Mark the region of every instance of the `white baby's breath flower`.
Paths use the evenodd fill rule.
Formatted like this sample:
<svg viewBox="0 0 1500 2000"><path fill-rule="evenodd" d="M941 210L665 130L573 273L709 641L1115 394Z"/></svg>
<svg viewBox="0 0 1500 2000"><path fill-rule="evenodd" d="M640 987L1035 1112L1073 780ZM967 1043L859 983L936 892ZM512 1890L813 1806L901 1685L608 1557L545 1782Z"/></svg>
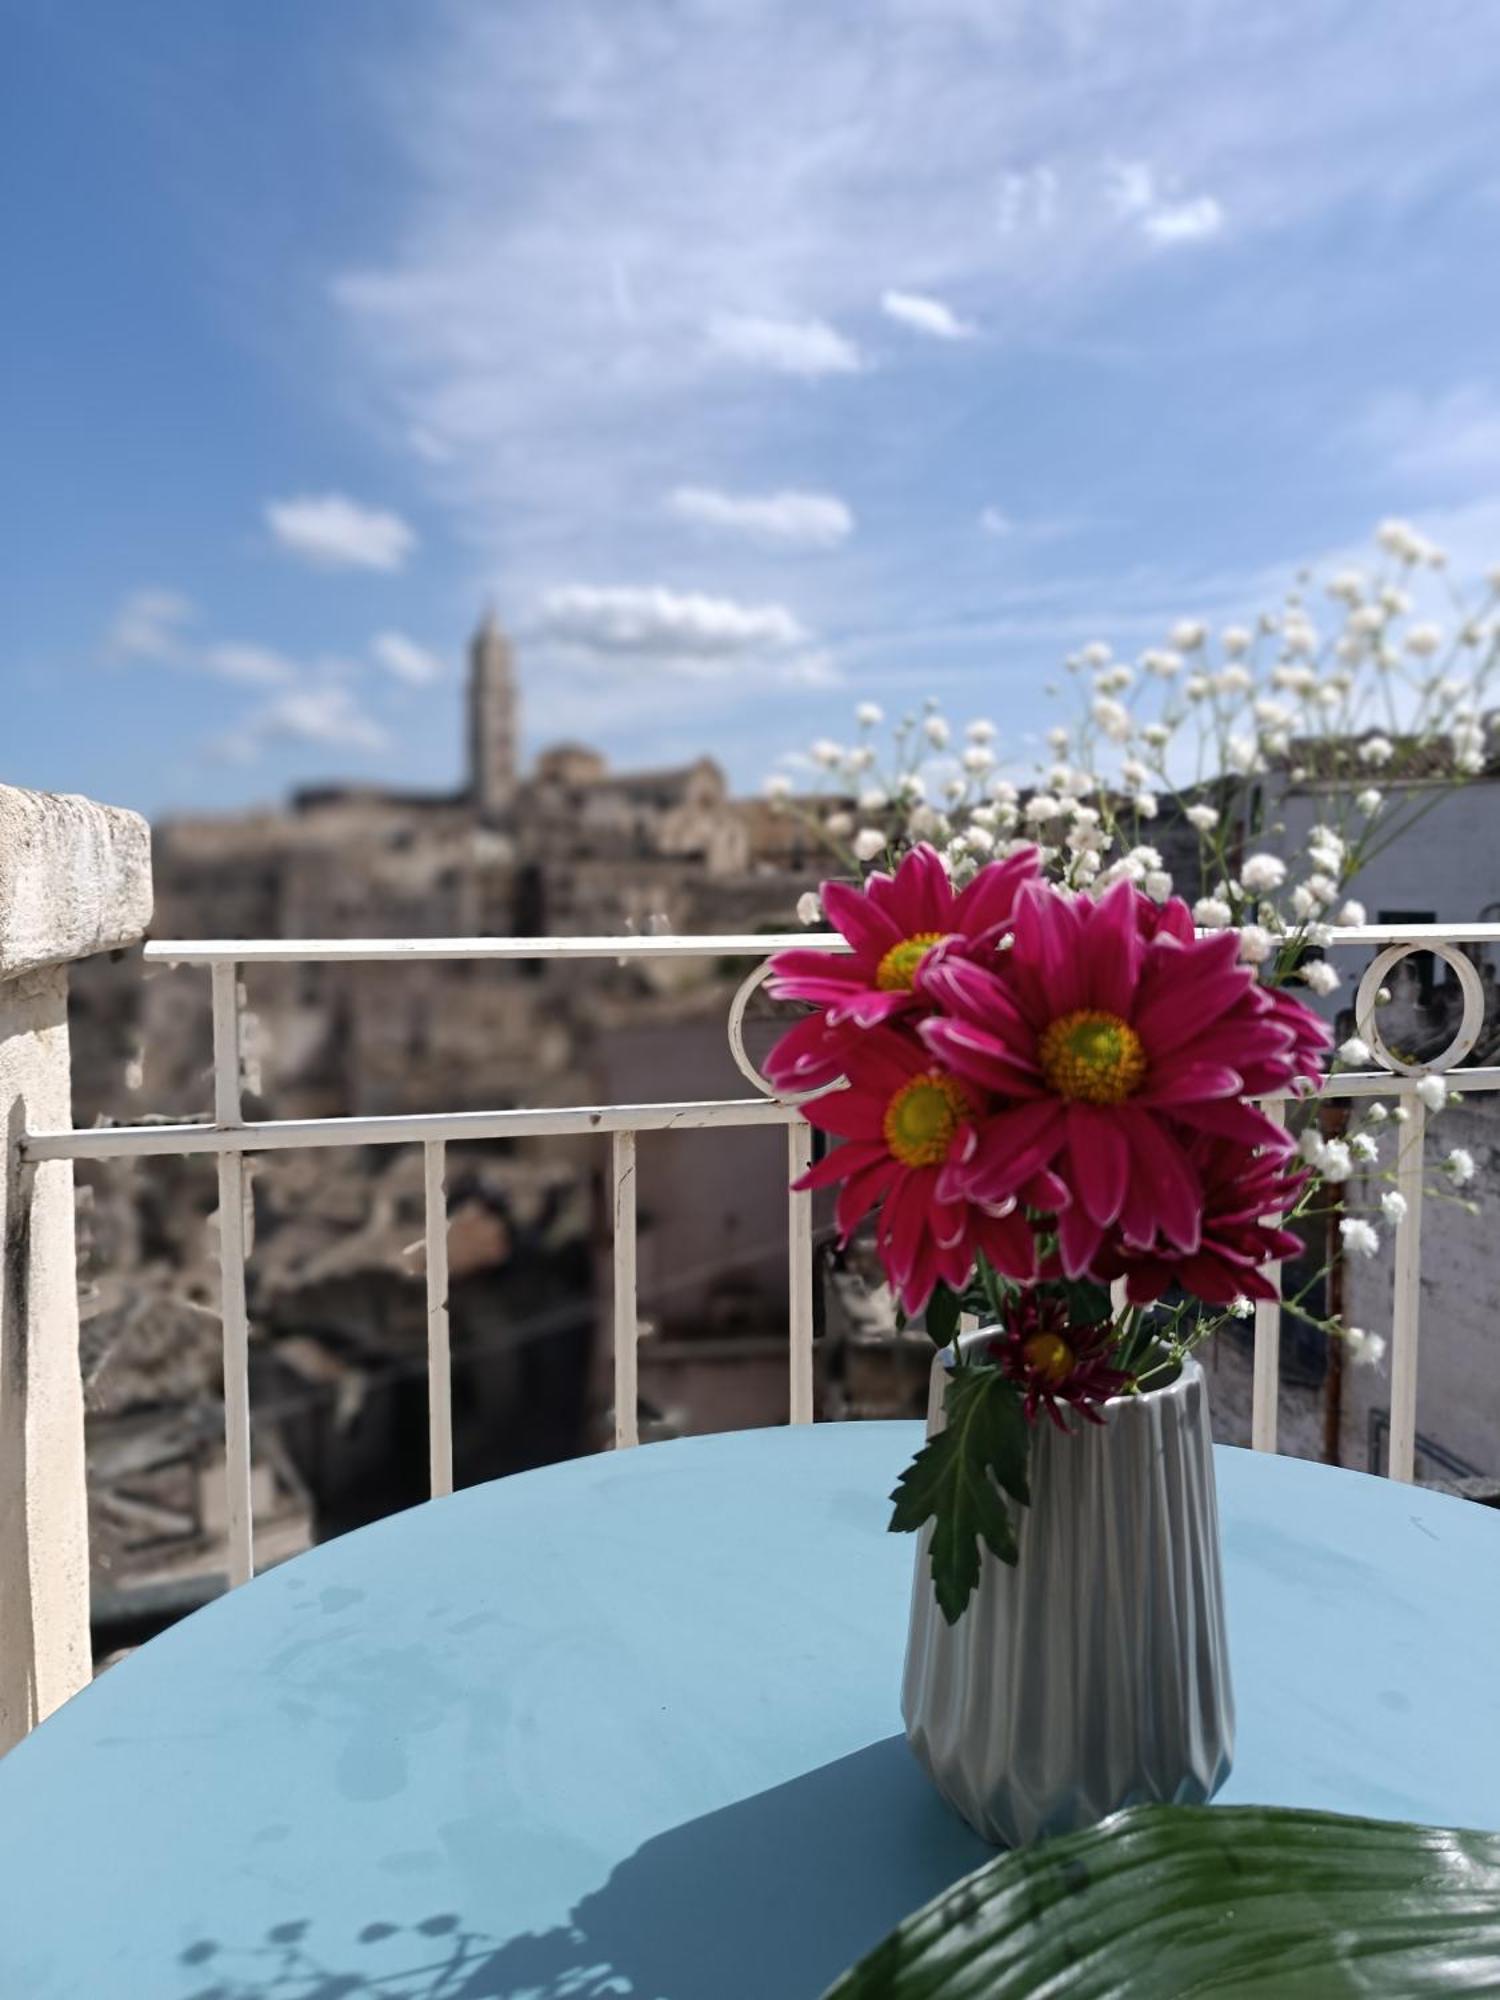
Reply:
<svg viewBox="0 0 1500 2000"><path fill-rule="evenodd" d="M1457 1186L1467 1185L1475 1178L1476 1166L1473 1154L1465 1148L1455 1146L1448 1154L1443 1164L1444 1170Z"/></svg>
<svg viewBox="0 0 1500 2000"><path fill-rule="evenodd" d="M1417 657L1430 657L1440 651L1444 636L1441 627L1434 623L1420 623L1410 627L1406 633L1405 646L1407 651Z"/></svg>
<svg viewBox="0 0 1500 2000"><path fill-rule="evenodd" d="M1391 762L1395 753L1394 746L1388 737L1377 734L1366 739L1359 747L1358 754L1362 762L1373 768L1382 768Z"/></svg>
<svg viewBox="0 0 1500 2000"><path fill-rule="evenodd" d="M1155 902L1162 903L1169 899L1173 890L1173 878L1169 872L1159 869L1148 869L1143 884L1146 894Z"/></svg>
<svg viewBox="0 0 1500 2000"><path fill-rule="evenodd" d="M1448 1087L1443 1077L1436 1074L1427 1074L1420 1079L1416 1087L1416 1095L1428 1111L1435 1113L1440 1112L1446 1103L1448 1095Z"/></svg>
<svg viewBox="0 0 1500 2000"><path fill-rule="evenodd" d="M1220 634L1220 643L1225 654L1230 657L1236 657L1248 651L1253 641L1253 634L1244 626L1228 626Z"/></svg>
<svg viewBox="0 0 1500 2000"><path fill-rule="evenodd" d="M1105 735L1112 741L1122 742L1128 739L1131 731L1131 719L1127 709L1112 697L1100 696L1093 701L1092 708L1093 718Z"/></svg>
<svg viewBox="0 0 1500 2000"><path fill-rule="evenodd" d="M1229 696L1247 692L1254 686L1253 678L1248 669L1237 663L1224 667L1213 679L1212 684L1216 693Z"/></svg>
<svg viewBox="0 0 1500 2000"><path fill-rule="evenodd" d="M1357 1035L1351 1035L1338 1048L1337 1053L1340 1060L1351 1068L1365 1068L1371 1063L1372 1053L1367 1042Z"/></svg>
<svg viewBox="0 0 1500 2000"><path fill-rule="evenodd" d="M809 890L803 893L797 901L796 914L798 921L805 926L812 926L819 923L823 915L820 897L816 891Z"/></svg>
<svg viewBox="0 0 1500 2000"><path fill-rule="evenodd" d="M994 753L983 743L974 743L964 750L961 761L965 770L976 775L981 775L992 769L995 763Z"/></svg>
<svg viewBox="0 0 1500 2000"><path fill-rule="evenodd" d="M1184 686L1184 693L1187 699L1193 702L1200 702L1211 692L1211 682L1206 675L1196 674L1189 677Z"/></svg>
<svg viewBox="0 0 1500 2000"><path fill-rule="evenodd" d="M1163 747L1170 741L1171 731L1168 726L1160 722L1150 722L1143 727L1140 733L1143 740L1152 747L1159 748Z"/></svg>
<svg viewBox="0 0 1500 2000"><path fill-rule="evenodd" d="M1134 811L1140 818L1153 819L1157 817L1159 804L1156 793L1143 789L1132 794L1131 803Z"/></svg>
<svg viewBox="0 0 1500 2000"><path fill-rule="evenodd" d="M1330 995L1342 984L1340 974L1326 959L1310 962L1303 970L1303 978L1311 990L1322 998Z"/></svg>
<svg viewBox="0 0 1500 2000"><path fill-rule="evenodd" d="M868 788L860 793L857 803L861 813L868 815L882 811L889 803L889 797L883 789L877 786Z"/></svg>
<svg viewBox="0 0 1500 2000"><path fill-rule="evenodd" d="M782 774L773 774L764 780L764 794L769 801L784 801L792 795L793 786L790 778Z"/></svg>
<svg viewBox="0 0 1500 2000"><path fill-rule="evenodd" d="M1225 929L1233 921L1233 912L1229 902L1217 897L1207 896L1196 901L1193 907L1193 916L1196 924L1201 928L1211 930Z"/></svg>
<svg viewBox="0 0 1500 2000"><path fill-rule="evenodd" d="M1342 1339L1353 1364L1362 1367L1379 1367L1384 1357L1387 1343L1383 1337L1355 1326L1344 1328Z"/></svg>
<svg viewBox="0 0 1500 2000"><path fill-rule="evenodd" d="M1328 595L1351 604L1359 602L1365 591L1367 580L1363 572L1356 568L1349 567L1336 572L1327 585Z"/></svg>
<svg viewBox="0 0 1500 2000"><path fill-rule="evenodd" d="M1345 902L1337 913L1336 922L1340 928L1358 928L1364 926L1367 920L1367 913L1364 904L1355 899L1350 899Z"/></svg>
<svg viewBox="0 0 1500 2000"><path fill-rule="evenodd" d="M905 773L898 782L897 789L899 796L909 801L919 801L925 798L926 792L925 782L919 773Z"/></svg>
<svg viewBox="0 0 1500 2000"><path fill-rule="evenodd" d="M1341 1184L1349 1179L1353 1171L1353 1159L1347 1143L1343 1140L1334 1138L1323 1143L1314 1162L1324 1179L1334 1184Z"/></svg>
<svg viewBox="0 0 1500 2000"><path fill-rule="evenodd" d="M1045 824L1061 816L1064 809L1062 801L1047 792L1038 792L1027 800L1023 808L1023 818L1037 824Z"/></svg>
<svg viewBox="0 0 1500 2000"><path fill-rule="evenodd" d="M1373 816L1381 807L1383 796L1379 790L1374 788L1363 789L1356 797L1355 803L1360 812L1367 817Z"/></svg>
<svg viewBox="0 0 1500 2000"><path fill-rule="evenodd" d="M971 824L962 837L964 844L973 855L987 857L992 854L995 846L995 837L987 828L978 824Z"/></svg>
<svg viewBox="0 0 1500 2000"><path fill-rule="evenodd" d="M1046 731L1046 742L1057 756L1066 756L1070 746L1071 732L1066 726L1056 725Z"/></svg>
<svg viewBox="0 0 1500 2000"><path fill-rule="evenodd" d="M996 724L985 718L976 718L967 725L966 732L969 741L976 744L987 744L992 742L997 735Z"/></svg>
<svg viewBox="0 0 1500 2000"><path fill-rule="evenodd" d="M1220 815L1216 808L1203 804L1198 804L1187 808L1185 816L1189 823L1199 832L1208 832L1218 825Z"/></svg>
<svg viewBox="0 0 1500 2000"><path fill-rule="evenodd" d="M854 831L854 819L849 813L840 811L829 815L824 823L825 832L835 840L848 837Z"/></svg>
<svg viewBox="0 0 1500 2000"><path fill-rule="evenodd" d="M1392 1223L1399 1223L1406 1215L1408 1208L1407 1197L1397 1189L1389 1189L1381 1195L1381 1211L1386 1220Z"/></svg>
<svg viewBox="0 0 1500 2000"><path fill-rule="evenodd" d="M872 702L863 702L856 708L856 719L861 727L870 728L878 726L884 719L884 711L880 706Z"/></svg>
<svg viewBox="0 0 1500 2000"><path fill-rule="evenodd" d="M810 754L814 763L825 768L832 768L840 763L844 755L842 746L827 738L815 741L811 748Z"/></svg>
<svg viewBox="0 0 1500 2000"><path fill-rule="evenodd" d="M1271 932L1260 924L1248 923L1241 927L1240 936L1239 959L1253 965L1263 964L1271 955L1275 947L1275 940Z"/></svg>
<svg viewBox="0 0 1500 2000"><path fill-rule="evenodd" d="M1246 891L1256 895L1274 892L1284 884L1286 877L1286 864L1281 858L1266 852L1258 852L1248 857L1241 870L1241 883Z"/></svg>
<svg viewBox="0 0 1500 2000"><path fill-rule="evenodd" d="M1181 672L1184 662L1180 653L1167 649L1149 649L1141 654L1140 664L1147 673L1162 679L1171 679Z"/></svg>
<svg viewBox="0 0 1500 2000"><path fill-rule="evenodd" d="M1241 1319L1253 1318L1255 1309L1254 1302L1243 1294L1231 1301L1228 1309L1232 1316Z"/></svg>
<svg viewBox="0 0 1500 2000"><path fill-rule="evenodd" d="M1387 1121L1390 1115L1388 1109L1384 1104L1377 1101L1371 1103L1367 1106L1364 1115L1370 1123L1381 1124Z"/></svg>
<svg viewBox="0 0 1500 2000"><path fill-rule="evenodd" d="M950 740L950 726L941 715L933 714L927 717L923 726L928 741L935 749L944 749Z"/></svg>
<svg viewBox="0 0 1500 2000"><path fill-rule="evenodd" d="M1240 735L1230 736L1226 746L1225 759L1231 769L1247 776L1265 768L1259 747L1253 738Z"/></svg>
<svg viewBox="0 0 1500 2000"><path fill-rule="evenodd" d="M1363 1218L1345 1217L1340 1220L1339 1231L1346 1251L1353 1255L1372 1258L1378 1253L1380 1245L1379 1234L1375 1227Z"/></svg>
<svg viewBox="0 0 1500 2000"><path fill-rule="evenodd" d="M1091 669L1097 669L1106 665L1112 659L1112 648L1105 642L1098 640L1087 643L1080 651L1078 656L1083 665Z"/></svg>
<svg viewBox="0 0 1500 2000"><path fill-rule="evenodd" d="M1378 1144L1368 1133L1356 1133L1350 1138L1349 1143L1353 1157L1362 1164L1370 1164L1378 1159Z"/></svg>
<svg viewBox="0 0 1500 2000"><path fill-rule="evenodd" d="M1200 620L1184 619L1173 626L1169 635L1170 644L1174 648L1183 652L1195 650L1203 645L1206 637L1206 627Z"/></svg>

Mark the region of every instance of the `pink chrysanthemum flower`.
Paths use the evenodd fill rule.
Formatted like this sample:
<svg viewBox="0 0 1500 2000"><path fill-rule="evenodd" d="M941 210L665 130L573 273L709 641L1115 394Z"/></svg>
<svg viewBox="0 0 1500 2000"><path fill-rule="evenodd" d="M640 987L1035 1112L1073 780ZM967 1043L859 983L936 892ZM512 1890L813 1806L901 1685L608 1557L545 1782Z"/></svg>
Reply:
<svg viewBox="0 0 1500 2000"><path fill-rule="evenodd" d="M1066 1301L1045 1291L1027 1290L1008 1304L1004 1328L986 1344L986 1355L1022 1390L1024 1415L1032 1423L1043 1410L1060 1430L1068 1430L1061 1409L1070 1406L1095 1425L1104 1423L1096 1407L1128 1386L1130 1377L1110 1364L1115 1331L1109 1318L1088 1326L1071 1322Z"/></svg>
<svg viewBox="0 0 1500 2000"><path fill-rule="evenodd" d="M803 1113L815 1127L844 1141L796 1184L804 1188L842 1184L835 1211L839 1232L845 1241L871 1209L880 1207L875 1241L884 1268L906 1311L920 1311L940 1280L957 1291L968 1281L980 1252L997 1271L1022 1281L1036 1275L1036 1251L1032 1228L1014 1194L991 1203L939 1192L945 1164L966 1150L985 1096L938 1067L920 1041L905 1029L881 1027L863 1032L846 1049L847 1086L807 1103ZM1052 1209L1067 1200L1066 1189L1045 1174L1027 1185L1023 1193L1036 1205Z"/></svg>
<svg viewBox="0 0 1500 2000"><path fill-rule="evenodd" d="M1037 874L1037 853L1031 847L981 870L962 891L955 890L936 851L926 844L913 848L893 874L872 873L862 890L832 881L821 890L824 913L852 947L847 954L792 948L773 958L768 991L777 999L807 1002L820 1012L786 1032L767 1059L766 1074L779 1090L807 1090L843 1075L842 1053L854 1034L926 1006L916 988L916 976L927 955L939 944L969 955L989 956L1010 921L1018 888Z"/></svg>
<svg viewBox="0 0 1500 2000"><path fill-rule="evenodd" d="M1105 1284L1124 1277L1130 1304L1146 1304L1177 1285L1210 1305L1228 1306L1240 1298L1273 1300L1278 1293L1262 1267L1273 1261L1298 1255L1305 1247L1300 1237L1272 1220L1292 1211L1310 1176L1305 1171L1289 1168L1282 1157L1265 1153L1250 1155L1238 1143L1200 1135L1188 1142L1187 1152L1205 1193L1199 1246L1187 1253L1160 1239L1146 1245L1133 1245L1119 1235L1103 1244L1091 1274Z"/></svg>
<svg viewBox="0 0 1500 2000"><path fill-rule="evenodd" d="M920 985L943 1012L919 1031L938 1062L997 1102L941 1178L943 1197L1000 1202L1040 1171L1055 1170L1074 1197L1058 1219L1062 1267L1074 1277L1089 1271L1107 1232L1117 1226L1133 1242L1163 1240L1182 1253L1199 1249L1205 1194L1201 1175L1183 1141L1197 1130L1284 1155L1289 1145L1280 1129L1244 1099L1248 1092L1284 1087L1298 1061L1297 1038L1289 1022L1261 1005L1252 972L1237 963L1237 933L1193 937L1186 911L1163 917L1133 885L1121 883L1097 900L1035 883L1021 889L1014 912L1012 945L993 971L945 953L925 966Z"/></svg>

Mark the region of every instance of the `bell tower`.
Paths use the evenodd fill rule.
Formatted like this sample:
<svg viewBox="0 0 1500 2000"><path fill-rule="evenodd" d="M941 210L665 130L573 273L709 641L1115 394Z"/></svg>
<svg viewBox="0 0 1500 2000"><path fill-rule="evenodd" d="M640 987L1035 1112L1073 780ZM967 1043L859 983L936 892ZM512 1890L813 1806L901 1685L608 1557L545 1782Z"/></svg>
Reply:
<svg viewBox="0 0 1500 2000"><path fill-rule="evenodd" d="M482 818L490 820L506 817L514 803L517 781L517 741L518 701L512 650L491 609L487 611L470 644L468 693L469 787L471 801Z"/></svg>

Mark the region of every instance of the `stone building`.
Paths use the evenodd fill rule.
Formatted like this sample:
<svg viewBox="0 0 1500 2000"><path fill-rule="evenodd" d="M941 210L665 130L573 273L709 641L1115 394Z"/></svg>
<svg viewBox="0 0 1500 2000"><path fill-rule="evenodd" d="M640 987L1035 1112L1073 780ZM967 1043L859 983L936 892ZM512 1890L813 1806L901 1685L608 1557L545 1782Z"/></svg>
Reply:
<svg viewBox="0 0 1500 2000"><path fill-rule="evenodd" d="M469 767L452 793L413 793L345 783L305 787L281 810L171 820L155 830L156 937L528 936L786 928L806 875L730 793L722 768L706 756L678 768L615 773L595 748L562 742L524 768L518 750L519 694L511 645L489 615L471 640L465 702ZM243 1082L250 1116L315 1117L743 1095L725 1040L726 1012L740 969L708 960L626 965L609 960L265 965L247 969ZM257 1481L281 1540L328 1532L421 1496L425 1478L425 1317L420 1156L411 1148L262 1156L253 1167L255 1249L250 1266ZM101 1595L112 1635L136 1633L158 1607L213 1588L215 1523L202 1512L217 1472L215 1190L211 1164L193 1160L82 1170L98 1269L112 1274L90 1324ZM450 1150L450 1220L457 1474L461 1482L592 1447L606 1432L609 1271L605 1141L541 1139ZM778 1132L647 1134L639 1154L643 1435L785 1414L785 1150ZM211 1099L211 1026L206 975L190 966L150 974L133 958L83 967L74 992L78 1117L202 1116Z"/></svg>

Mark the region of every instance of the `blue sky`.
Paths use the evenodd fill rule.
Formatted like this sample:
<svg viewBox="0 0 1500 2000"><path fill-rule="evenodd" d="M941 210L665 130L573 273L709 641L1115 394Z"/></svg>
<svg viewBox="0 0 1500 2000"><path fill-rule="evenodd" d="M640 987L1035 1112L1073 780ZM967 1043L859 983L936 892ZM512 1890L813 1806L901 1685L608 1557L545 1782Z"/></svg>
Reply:
<svg viewBox="0 0 1500 2000"><path fill-rule="evenodd" d="M1252 612L1300 560L1348 550L1386 513L1408 514L1468 564L1500 559L1500 25L1490 0L824 0L531 0L364 7L309 0L35 4L7 9L0 176L4 245L4 778L164 810L272 799L297 780L339 774L426 786L457 778L461 646L487 597L519 639L530 747L562 734L598 740L620 764L716 751L748 789L789 746L844 732L857 698L897 707L935 692L958 714L991 714L1015 749L1049 716L1043 688L1063 651L1094 635L1134 652L1181 615Z"/></svg>

